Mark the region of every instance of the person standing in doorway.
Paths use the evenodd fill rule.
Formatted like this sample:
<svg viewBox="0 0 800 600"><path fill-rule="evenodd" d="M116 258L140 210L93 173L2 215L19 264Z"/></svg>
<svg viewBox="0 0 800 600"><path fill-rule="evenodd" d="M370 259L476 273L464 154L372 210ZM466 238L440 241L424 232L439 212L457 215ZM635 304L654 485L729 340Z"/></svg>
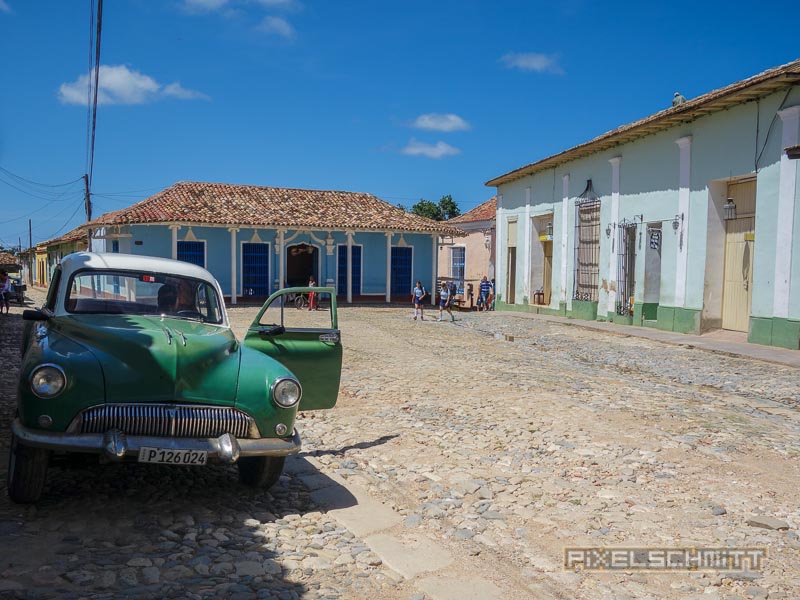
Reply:
<svg viewBox="0 0 800 600"><path fill-rule="evenodd" d="M309 306L308 310L311 311L315 309L315 293L310 291L309 296ZM313 273L310 277L308 285L310 287L316 287L316 282Z"/></svg>
<svg viewBox="0 0 800 600"><path fill-rule="evenodd" d="M440 293L438 322L442 322L442 311L446 310L450 316L452 323L455 320L451 310L452 301L453 297L452 290L444 280L441 284Z"/></svg>
<svg viewBox="0 0 800 600"><path fill-rule="evenodd" d="M416 320L419 312L420 320L424 320L424 298L428 295L421 281L417 281L412 293L412 301L414 308L413 319Z"/></svg>

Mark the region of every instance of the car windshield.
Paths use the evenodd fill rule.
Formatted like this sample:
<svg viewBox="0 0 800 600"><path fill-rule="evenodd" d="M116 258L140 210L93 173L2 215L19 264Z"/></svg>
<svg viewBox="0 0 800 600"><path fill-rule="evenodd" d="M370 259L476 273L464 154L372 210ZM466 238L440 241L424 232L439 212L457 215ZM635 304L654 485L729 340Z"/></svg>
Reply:
<svg viewBox="0 0 800 600"><path fill-rule="evenodd" d="M68 312L78 314L110 314L161 315L178 318L194 319L217 324L222 323L223 315L221 303L214 286L210 282L169 274L103 270L92 270L77 272L70 281L66 295L65 307Z"/></svg>

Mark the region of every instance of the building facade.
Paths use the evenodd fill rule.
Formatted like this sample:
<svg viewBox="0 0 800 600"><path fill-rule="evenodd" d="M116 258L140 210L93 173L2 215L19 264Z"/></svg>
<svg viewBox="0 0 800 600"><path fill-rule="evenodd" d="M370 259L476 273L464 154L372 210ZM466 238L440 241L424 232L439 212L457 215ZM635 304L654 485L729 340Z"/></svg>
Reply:
<svg viewBox="0 0 800 600"><path fill-rule="evenodd" d="M473 299L477 299L478 284L483 276L494 278L495 230L496 198L494 197L459 216L448 220L447 224L459 229L465 234L461 238L443 237L439 247L438 271L441 277L447 277L457 282L461 293L469 303L468 291L472 285Z"/></svg>
<svg viewBox="0 0 800 600"><path fill-rule="evenodd" d="M173 258L193 263L212 271L233 305L241 299L260 300L282 287L307 285L312 274L318 285L334 287L342 301L408 301L415 280L421 280L431 289L437 279L438 236L460 233L447 225L406 212L369 194L194 182L179 182L161 192L126 209L106 214L82 227L92 229L92 251L116 252Z"/></svg>
<svg viewBox="0 0 800 600"><path fill-rule="evenodd" d="M704 95L605 134L586 143L505 174L486 183L497 188L497 289L500 306L654 327L670 331L697 332L719 328L747 332L749 341L797 349L800 345L800 197L797 162L786 150L797 146L800 133L800 59ZM536 292L548 289L543 298Z"/></svg>

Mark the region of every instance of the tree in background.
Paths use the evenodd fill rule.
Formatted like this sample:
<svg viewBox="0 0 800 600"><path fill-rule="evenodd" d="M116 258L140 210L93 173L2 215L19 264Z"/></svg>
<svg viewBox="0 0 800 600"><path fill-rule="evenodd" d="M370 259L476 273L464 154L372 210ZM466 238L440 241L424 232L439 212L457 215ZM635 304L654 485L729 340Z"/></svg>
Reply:
<svg viewBox="0 0 800 600"><path fill-rule="evenodd" d="M453 199L451 195L445 195L440 198L438 204L428 200L422 199L411 207L411 213L437 221L441 221L453 218L461 214L457 204Z"/></svg>

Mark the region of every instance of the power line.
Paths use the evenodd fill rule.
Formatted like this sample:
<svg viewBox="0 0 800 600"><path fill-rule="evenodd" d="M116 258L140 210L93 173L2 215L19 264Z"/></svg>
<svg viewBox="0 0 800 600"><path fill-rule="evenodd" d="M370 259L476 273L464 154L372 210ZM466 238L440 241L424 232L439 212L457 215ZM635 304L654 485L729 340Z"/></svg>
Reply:
<svg viewBox="0 0 800 600"><path fill-rule="evenodd" d="M67 190L59 193L53 196L44 196L39 193L33 193L7 181L0 176L0 182L4 183L10 187L22 193L37 199L45 201L49 203L60 201L67 195L74 192L74 190Z"/></svg>
<svg viewBox="0 0 800 600"><path fill-rule="evenodd" d="M59 184L48 184L34 181L21 176L14 173L0 166L0 172L1 172L17 180L27 183L44 187L48 187L52 188L59 187L63 187L79 182L82 178L78 178L74 180Z"/></svg>

